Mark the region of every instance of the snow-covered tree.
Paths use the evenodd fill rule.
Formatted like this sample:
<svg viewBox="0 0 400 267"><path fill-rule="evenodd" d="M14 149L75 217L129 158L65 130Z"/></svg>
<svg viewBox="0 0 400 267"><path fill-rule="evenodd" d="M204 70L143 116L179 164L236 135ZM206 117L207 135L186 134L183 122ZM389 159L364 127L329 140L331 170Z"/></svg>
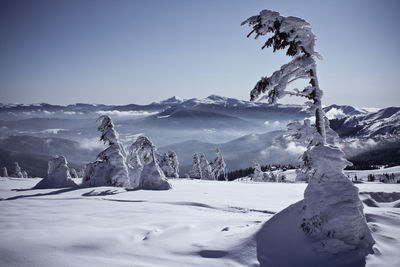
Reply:
<svg viewBox="0 0 400 267"><path fill-rule="evenodd" d="M70 172L71 178L78 178L78 175L75 169L74 168L70 168Z"/></svg>
<svg viewBox="0 0 400 267"><path fill-rule="evenodd" d="M76 185L71 178L70 172L67 163L66 158L62 156L58 156L48 161L48 173L47 177L43 178L39 183L34 186L34 190L35 189L58 188L71 187L77 186Z"/></svg>
<svg viewBox="0 0 400 267"><path fill-rule="evenodd" d="M202 176L200 164L200 160L198 154L199 153L194 153L193 157L192 168L190 172L190 176L194 178L201 178Z"/></svg>
<svg viewBox="0 0 400 267"><path fill-rule="evenodd" d="M226 173L226 164L222 155L221 151L217 146L216 151L216 158L210 163L211 165L212 171L215 178L218 179L221 174L222 174L225 180L227 180Z"/></svg>
<svg viewBox="0 0 400 267"><path fill-rule="evenodd" d="M134 143L130 146L129 150L129 154L127 160L129 168L130 176L130 182L132 187L136 189L157 190L167 190L171 188L171 186L168 181L160 167L157 158L156 154L157 150L153 143L144 135L139 135L136 139Z"/></svg>
<svg viewBox="0 0 400 267"><path fill-rule="evenodd" d="M9 177L8 174L7 168L5 167L2 168L2 172L1 176L4 177Z"/></svg>
<svg viewBox="0 0 400 267"><path fill-rule="evenodd" d="M123 147L119 140L118 133L114 130L114 125L111 118L106 115L101 115L97 121L101 123L97 130L101 132L101 136L100 140L109 145L107 149L98 154L97 159L95 162L87 164L84 176L81 183L88 186L111 186L128 187L130 186L129 179L128 168L126 164L125 152Z"/></svg>
<svg viewBox="0 0 400 267"><path fill-rule="evenodd" d="M315 132L312 136L312 142L303 156L304 164L307 168L310 175L309 183L305 191L301 212L301 228L305 234L311 237L317 245L317 250L335 253L343 251L358 250L357 256L361 258L372 252L372 247L374 243L363 212L363 206L358 196L358 190L343 173L343 169L348 163L344 158L344 153L338 148L327 142L325 120L321 102L322 92L319 86L316 69L316 63L315 58L321 57L314 51L315 37L308 23L303 19L295 17L285 17L276 12L268 10L262 10L259 15L253 16L242 23L250 26L254 29L249 33L248 37L255 33L255 38L270 34L262 48L273 46L273 51L286 50L286 54L292 58L290 62L282 66L269 77L263 77L259 80L250 94L250 100L267 99L269 103L274 104L281 98L287 95L307 98L306 104L315 117ZM292 82L300 79L306 79L309 83L301 90L295 88L291 91L288 87ZM286 215L276 214L282 216Z"/></svg>
<svg viewBox="0 0 400 267"><path fill-rule="evenodd" d="M163 171L166 177L177 178L179 178L179 162L176 153L173 151L168 151L168 152L161 156L159 156L159 165L160 167Z"/></svg>
<svg viewBox="0 0 400 267"><path fill-rule="evenodd" d="M24 170L22 170L22 177L24 178L28 178L28 173Z"/></svg>
<svg viewBox="0 0 400 267"><path fill-rule="evenodd" d="M21 168L18 163L19 162L14 162L14 171L11 176L14 177L19 178L23 178L23 176Z"/></svg>
<svg viewBox="0 0 400 267"><path fill-rule="evenodd" d="M257 160L254 160L253 163L253 168L254 170L252 175L251 176L252 180L256 182L260 182L264 181L264 172L262 172L261 167Z"/></svg>
<svg viewBox="0 0 400 267"><path fill-rule="evenodd" d="M215 180L215 177L213 173L210 165L203 152L202 154L201 152L200 157L200 163L201 175L201 179L206 180Z"/></svg>
<svg viewBox="0 0 400 267"><path fill-rule="evenodd" d="M86 165L85 165L79 170L78 174L77 172L78 177L84 177L86 168Z"/></svg>

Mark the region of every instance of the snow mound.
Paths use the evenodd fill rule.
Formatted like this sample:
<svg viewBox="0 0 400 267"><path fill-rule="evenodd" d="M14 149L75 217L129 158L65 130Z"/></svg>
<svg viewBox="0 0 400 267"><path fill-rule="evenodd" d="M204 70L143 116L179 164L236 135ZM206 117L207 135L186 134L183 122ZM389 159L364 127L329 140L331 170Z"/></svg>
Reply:
<svg viewBox="0 0 400 267"><path fill-rule="evenodd" d="M304 233L320 243L317 250L335 254L336 253L357 250L365 255L372 253L372 247L374 241L368 228L363 211L363 206L358 195L358 190L343 172L343 167L348 163L344 158L344 153L336 147L329 145L317 145L305 153L306 160L310 162L312 167L315 171L310 180L304 194L304 198L301 227Z"/></svg>
<svg viewBox="0 0 400 267"><path fill-rule="evenodd" d="M75 182L71 178L69 168L67 164L66 158L62 156L59 156L52 159L48 163L48 173L47 177L43 178L39 183L34 186L34 189L40 189L57 188L74 187L76 186Z"/></svg>
<svg viewBox="0 0 400 267"><path fill-rule="evenodd" d="M313 239L311 236L306 236L300 227L304 204L304 200L292 205L275 215L270 220L266 222L258 233L256 238L257 244L257 256L261 267L273 266L286 267L308 267L313 266L336 267L364 267L366 262L363 248L350 249L339 253L329 253L315 250L322 245L322 241ZM290 252L290 257L287 256Z"/></svg>

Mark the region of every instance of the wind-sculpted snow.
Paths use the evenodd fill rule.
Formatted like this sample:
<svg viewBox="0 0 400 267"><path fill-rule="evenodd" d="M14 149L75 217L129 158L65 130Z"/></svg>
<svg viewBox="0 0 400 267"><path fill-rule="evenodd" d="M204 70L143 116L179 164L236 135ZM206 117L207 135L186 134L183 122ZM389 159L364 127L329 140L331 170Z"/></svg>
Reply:
<svg viewBox="0 0 400 267"><path fill-rule="evenodd" d="M288 228L282 223L264 238L262 232L272 220L272 216L291 204L301 201L306 184L207 181L195 179L174 179L170 181L175 190L154 192L145 190L133 191L112 187L27 190L35 185L38 179L0 178L0 228L7 231L0 231L0 265L10 267L35 266L57 266L61 267L78 266L118 267L129 266L208 266L212 267L229 266L245 267L258 266L256 242L265 242L266 250L274 253L283 265L284 261L289 261L307 255L304 259L321 259L316 252L311 250L311 254L305 254L312 243L291 243L292 229L302 230L292 227ZM393 197L394 202L379 202L379 207L365 207L368 224L373 230L373 236L376 241L375 254L366 258L366 267L398 266L398 248L400 244L400 233L397 229L400 218L399 209L392 207L396 200ZM399 185L366 183L357 185L362 197L370 195L379 201L378 192L400 192ZM328 257L319 265L302 265L306 267L315 266L330 266L329 262L341 262L352 259L352 254L337 253L334 257ZM282 232L286 233L284 241L274 238ZM300 261L293 262L292 266L300 267ZM294 216L293 227L299 223ZM390 195L382 195L388 201Z"/></svg>

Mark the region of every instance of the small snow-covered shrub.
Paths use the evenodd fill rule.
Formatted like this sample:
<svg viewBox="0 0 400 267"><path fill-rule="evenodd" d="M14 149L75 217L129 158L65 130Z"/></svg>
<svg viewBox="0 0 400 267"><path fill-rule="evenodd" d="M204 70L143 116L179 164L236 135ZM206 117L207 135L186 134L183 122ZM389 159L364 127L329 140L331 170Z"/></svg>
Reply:
<svg viewBox="0 0 400 267"><path fill-rule="evenodd" d="M194 178L201 178L202 176L200 164L200 160L198 154L199 153L194 153L193 157L192 168L190 172L190 176Z"/></svg>
<svg viewBox="0 0 400 267"><path fill-rule="evenodd" d="M47 177L43 178L39 183L34 186L34 189L61 188L68 187L73 187L77 185L72 181L66 159L62 156L57 156L59 157L55 157L48 162L48 173Z"/></svg>
<svg viewBox="0 0 400 267"><path fill-rule="evenodd" d="M70 172L71 178L78 178L78 175L75 169L74 168L70 168Z"/></svg>
<svg viewBox="0 0 400 267"><path fill-rule="evenodd" d="M11 175L11 177L22 178L23 178L23 174L21 168L18 163L19 162L14 162L14 171Z"/></svg>
<svg viewBox="0 0 400 267"><path fill-rule="evenodd" d="M8 172L6 167L3 167L2 170L1 176L4 177L8 177Z"/></svg>

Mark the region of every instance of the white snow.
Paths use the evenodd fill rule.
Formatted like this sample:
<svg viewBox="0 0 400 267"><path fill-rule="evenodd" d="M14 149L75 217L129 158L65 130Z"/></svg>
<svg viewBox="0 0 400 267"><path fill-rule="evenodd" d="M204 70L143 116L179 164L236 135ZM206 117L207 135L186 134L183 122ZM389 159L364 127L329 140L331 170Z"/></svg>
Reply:
<svg viewBox="0 0 400 267"><path fill-rule="evenodd" d="M0 265L9 267L36 266L222 266L257 266L257 260L254 235L273 214L302 199L306 184L225 182L181 179L171 181L174 189L165 191L127 191L121 188L105 187L74 189L53 189L18 191L12 189L29 189L36 183L39 179L11 178L0 178L1 217L0 222ZM389 203L383 203L378 207L365 207L365 212L374 236L376 253L367 257L367 267L390 266L398 266L400 259L397 252L400 245L400 232L397 228L400 217L400 212ZM400 192L400 185L376 184L357 184L363 198L369 196L361 192Z"/></svg>

